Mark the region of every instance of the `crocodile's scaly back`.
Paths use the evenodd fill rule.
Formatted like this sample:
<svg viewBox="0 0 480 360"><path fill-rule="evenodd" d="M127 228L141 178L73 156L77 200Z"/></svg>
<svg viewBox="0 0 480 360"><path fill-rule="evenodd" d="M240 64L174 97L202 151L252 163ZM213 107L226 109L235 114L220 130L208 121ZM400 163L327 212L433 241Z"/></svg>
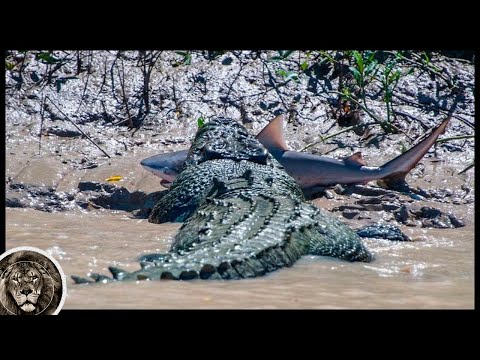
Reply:
<svg viewBox="0 0 480 360"><path fill-rule="evenodd" d="M131 273L115 268L110 268L116 280L169 279L232 279L259 276L285 266L290 266L301 256L307 254L332 256L351 261L371 261L372 256L355 233L340 221L305 201L301 189L264 147L239 124L229 119L216 119L206 124L198 131L182 171L172 185L168 193L157 203L148 221L159 223L170 221L184 221L168 254L154 254L144 257L143 269ZM104 276L96 275L96 280L109 280ZM75 278L78 283L82 278Z"/></svg>

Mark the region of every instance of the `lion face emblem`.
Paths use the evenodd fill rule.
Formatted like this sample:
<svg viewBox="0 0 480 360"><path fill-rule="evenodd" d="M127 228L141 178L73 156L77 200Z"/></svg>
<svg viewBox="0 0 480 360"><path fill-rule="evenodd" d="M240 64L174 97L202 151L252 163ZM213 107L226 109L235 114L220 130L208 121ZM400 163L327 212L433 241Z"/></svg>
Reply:
<svg viewBox="0 0 480 360"><path fill-rule="evenodd" d="M38 264L31 262L21 262L13 265L13 267L7 289L10 293L20 308L21 309L26 312L33 312L36 308L38 299L41 294L44 283L44 277L38 268Z"/></svg>
<svg viewBox="0 0 480 360"><path fill-rule="evenodd" d="M62 289L62 283L60 278L52 267L54 265L38 258L33 258L27 254L19 255L15 254L9 260L0 270L0 310L0 314L30 315L49 314L54 312L60 300L59 295Z"/></svg>

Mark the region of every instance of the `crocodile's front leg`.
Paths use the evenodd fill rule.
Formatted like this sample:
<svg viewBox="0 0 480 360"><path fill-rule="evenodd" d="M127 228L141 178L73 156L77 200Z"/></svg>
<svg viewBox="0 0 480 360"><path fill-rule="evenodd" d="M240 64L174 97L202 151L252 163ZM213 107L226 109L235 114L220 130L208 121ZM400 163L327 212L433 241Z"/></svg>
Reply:
<svg viewBox="0 0 480 360"><path fill-rule="evenodd" d="M355 261L370 262L375 258L364 245L360 237L352 230L339 220L329 215L324 214L323 210L319 209L314 219L316 224L303 235L306 239L307 245L306 250L308 254L315 255L336 257L348 261Z"/></svg>

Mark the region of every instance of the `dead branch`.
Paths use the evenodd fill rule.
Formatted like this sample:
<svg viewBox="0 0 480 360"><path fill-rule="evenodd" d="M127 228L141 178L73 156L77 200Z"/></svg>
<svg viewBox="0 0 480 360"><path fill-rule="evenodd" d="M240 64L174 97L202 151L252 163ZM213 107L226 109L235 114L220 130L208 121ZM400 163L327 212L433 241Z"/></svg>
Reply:
<svg viewBox="0 0 480 360"><path fill-rule="evenodd" d="M66 119L79 131L94 145L103 153L109 158L112 158L101 148L80 128L57 106L47 95L44 99L48 99L55 107L65 118Z"/></svg>

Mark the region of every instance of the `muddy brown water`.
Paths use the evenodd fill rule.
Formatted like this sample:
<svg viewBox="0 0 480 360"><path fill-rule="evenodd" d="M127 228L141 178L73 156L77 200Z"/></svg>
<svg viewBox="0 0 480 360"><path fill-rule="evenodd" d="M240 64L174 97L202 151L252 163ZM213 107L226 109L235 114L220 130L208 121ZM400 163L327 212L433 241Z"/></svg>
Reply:
<svg viewBox="0 0 480 360"><path fill-rule="evenodd" d="M408 243L368 239L364 241L377 257L373 263L350 263L326 257L304 256L290 268L284 268L260 278L232 281L167 281L127 282L93 285L76 285L68 278L68 293L64 309L150 309L183 308L361 308L474 308L474 247L473 224L457 229L432 229L402 228L417 241ZM167 250L180 224L152 224L144 220L132 219L128 213L104 211L89 212L47 213L29 209L8 209L6 211L6 229L7 249L18 246L35 246L47 250L59 261L68 277L72 274L84 275L89 271L107 273L107 266L112 265L131 270L139 269L137 259L140 254Z"/></svg>

